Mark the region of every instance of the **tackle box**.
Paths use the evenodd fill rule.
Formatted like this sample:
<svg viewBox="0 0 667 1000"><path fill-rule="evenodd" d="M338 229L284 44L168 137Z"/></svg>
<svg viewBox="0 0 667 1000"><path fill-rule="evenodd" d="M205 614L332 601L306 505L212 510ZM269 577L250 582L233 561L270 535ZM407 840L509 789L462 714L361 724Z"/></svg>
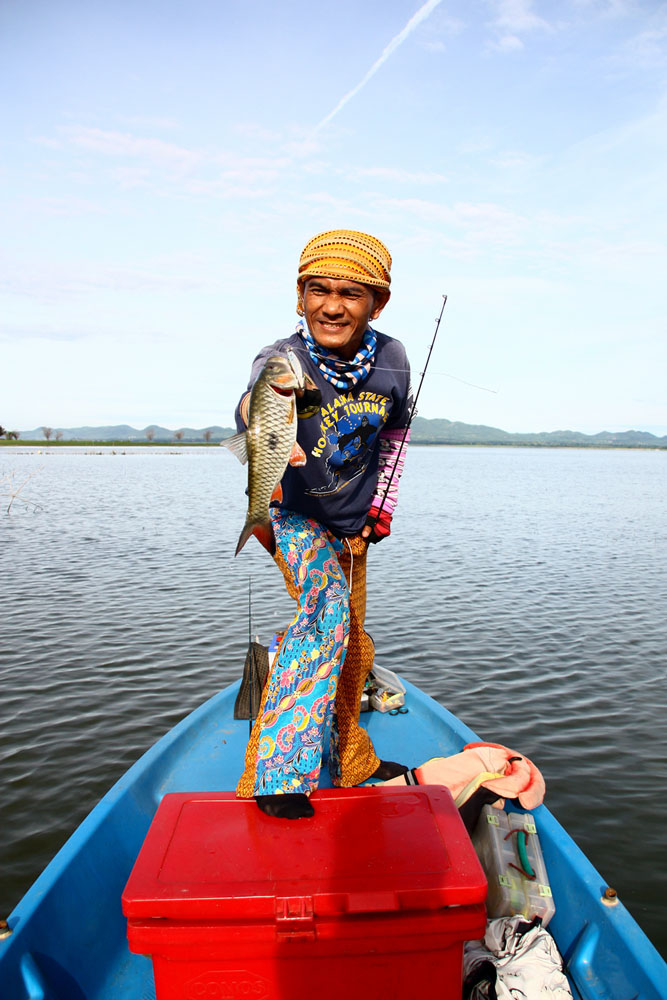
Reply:
<svg viewBox="0 0 667 1000"><path fill-rule="evenodd" d="M369 707L382 713L397 709L404 705L406 689L404 685L395 673L374 663L368 678L370 686Z"/></svg>
<svg viewBox="0 0 667 1000"><path fill-rule="evenodd" d="M448 789L439 787L372 786L352 789L323 789L313 793L314 817L290 821L267 817L252 800L237 799L233 793L174 793L163 797L122 897L130 950L152 956L157 1000L251 997L260 1000L315 996L320 1000L358 1000L379 997L401 1000L435 996L442 1000L461 1000L463 941L484 936L486 880Z"/></svg>
<svg viewBox="0 0 667 1000"><path fill-rule="evenodd" d="M534 819L531 813L506 812L485 804L471 839L488 880L487 910L489 918L521 914L528 919L540 917L544 927L556 912Z"/></svg>

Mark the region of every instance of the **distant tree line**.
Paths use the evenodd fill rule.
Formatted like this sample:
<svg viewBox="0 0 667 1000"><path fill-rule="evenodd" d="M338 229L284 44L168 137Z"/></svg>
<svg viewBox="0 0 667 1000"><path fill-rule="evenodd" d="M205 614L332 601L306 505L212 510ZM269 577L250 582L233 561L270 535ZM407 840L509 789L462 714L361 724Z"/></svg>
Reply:
<svg viewBox="0 0 667 1000"><path fill-rule="evenodd" d="M9 431L0 425L0 438L4 437L8 440L18 440L20 433L15 430Z"/></svg>
<svg viewBox="0 0 667 1000"><path fill-rule="evenodd" d="M153 427L149 427L144 431L146 439L150 442L154 440L155 436L155 430ZM181 429L174 431L173 436L175 441L179 442L183 441L185 435L185 431ZM203 432L203 438L208 443L210 442L213 433L212 429L207 428Z"/></svg>

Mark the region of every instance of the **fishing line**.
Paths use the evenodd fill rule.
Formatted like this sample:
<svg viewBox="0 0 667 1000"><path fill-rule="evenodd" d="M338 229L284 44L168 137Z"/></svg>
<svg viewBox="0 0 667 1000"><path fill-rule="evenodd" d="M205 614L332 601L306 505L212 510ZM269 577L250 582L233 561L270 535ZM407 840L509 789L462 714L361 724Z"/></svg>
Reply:
<svg viewBox="0 0 667 1000"><path fill-rule="evenodd" d="M497 394L499 390L476 384L447 372L431 372L432 376L446 377L453 380L470 387L493 394ZM397 368L380 366L373 364L373 371L382 371L396 373L403 373L412 374L411 368ZM296 354L300 353L309 358L311 353L306 349L299 347L293 347L291 348ZM416 373L423 376L424 372Z"/></svg>
<svg viewBox="0 0 667 1000"><path fill-rule="evenodd" d="M446 377L468 386L494 394L498 394L498 390L475 384L446 372L431 372L431 376L437 376ZM374 365L372 370L409 373L410 369L385 368ZM424 371L417 374L423 375Z"/></svg>
<svg viewBox="0 0 667 1000"><path fill-rule="evenodd" d="M349 540L347 537L344 539L347 544L350 556L350 569L349 588L349 592L350 596L352 595L353 585L354 554Z"/></svg>
<svg viewBox="0 0 667 1000"><path fill-rule="evenodd" d="M254 710L253 701L253 692L254 678L253 674L254 660L252 645L251 596L251 576L248 579L248 663L249 685L249 734L252 735Z"/></svg>
<svg viewBox="0 0 667 1000"><path fill-rule="evenodd" d="M439 373L433 372L430 374L447 377L460 383L492 394L498 394L498 389L493 389L476 384L460 378L449 373L441 372Z"/></svg>

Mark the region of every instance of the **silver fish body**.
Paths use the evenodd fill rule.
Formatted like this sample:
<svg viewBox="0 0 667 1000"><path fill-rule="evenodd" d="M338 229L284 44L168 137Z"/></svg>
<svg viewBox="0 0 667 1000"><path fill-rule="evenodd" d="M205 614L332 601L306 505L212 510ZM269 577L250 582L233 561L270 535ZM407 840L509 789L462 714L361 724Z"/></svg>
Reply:
<svg viewBox="0 0 667 1000"><path fill-rule="evenodd" d="M295 393L301 381L285 356L275 355L268 358L251 390L247 431L222 441L243 463L248 463L248 508L245 523L236 548L236 555L242 549L250 535L254 533L269 551L276 552L269 511L270 501L283 476L290 458L296 449L297 417Z"/></svg>

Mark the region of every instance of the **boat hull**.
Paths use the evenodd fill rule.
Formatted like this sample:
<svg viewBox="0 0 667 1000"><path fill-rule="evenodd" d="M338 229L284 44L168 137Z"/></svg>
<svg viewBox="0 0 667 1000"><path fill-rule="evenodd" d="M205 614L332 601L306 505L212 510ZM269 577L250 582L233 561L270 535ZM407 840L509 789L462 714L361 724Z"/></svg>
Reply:
<svg viewBox="0 0 667 1000"><path fill-rule="evenodd" d="M232 719L238 683L217 694L171 730L118 781L73 834L9 917L10 935L0 943L0 982L5 1000L120 1000L154 997L151 959L129 953L120 896L160 801L167 792L232 790L241 771L249 724ZM620 901L609 907L603 901L606 883L544 805L533 811L557 909L549 926L564 958L570 979L583 1000L666 1000L667 966ZM380 756L412 763L457 753L464 744L479 738L462 722L415 687L406 682L408 714L393 716L372 712L362 716ZM321 785L329 784L323 767Z"/></svg>

